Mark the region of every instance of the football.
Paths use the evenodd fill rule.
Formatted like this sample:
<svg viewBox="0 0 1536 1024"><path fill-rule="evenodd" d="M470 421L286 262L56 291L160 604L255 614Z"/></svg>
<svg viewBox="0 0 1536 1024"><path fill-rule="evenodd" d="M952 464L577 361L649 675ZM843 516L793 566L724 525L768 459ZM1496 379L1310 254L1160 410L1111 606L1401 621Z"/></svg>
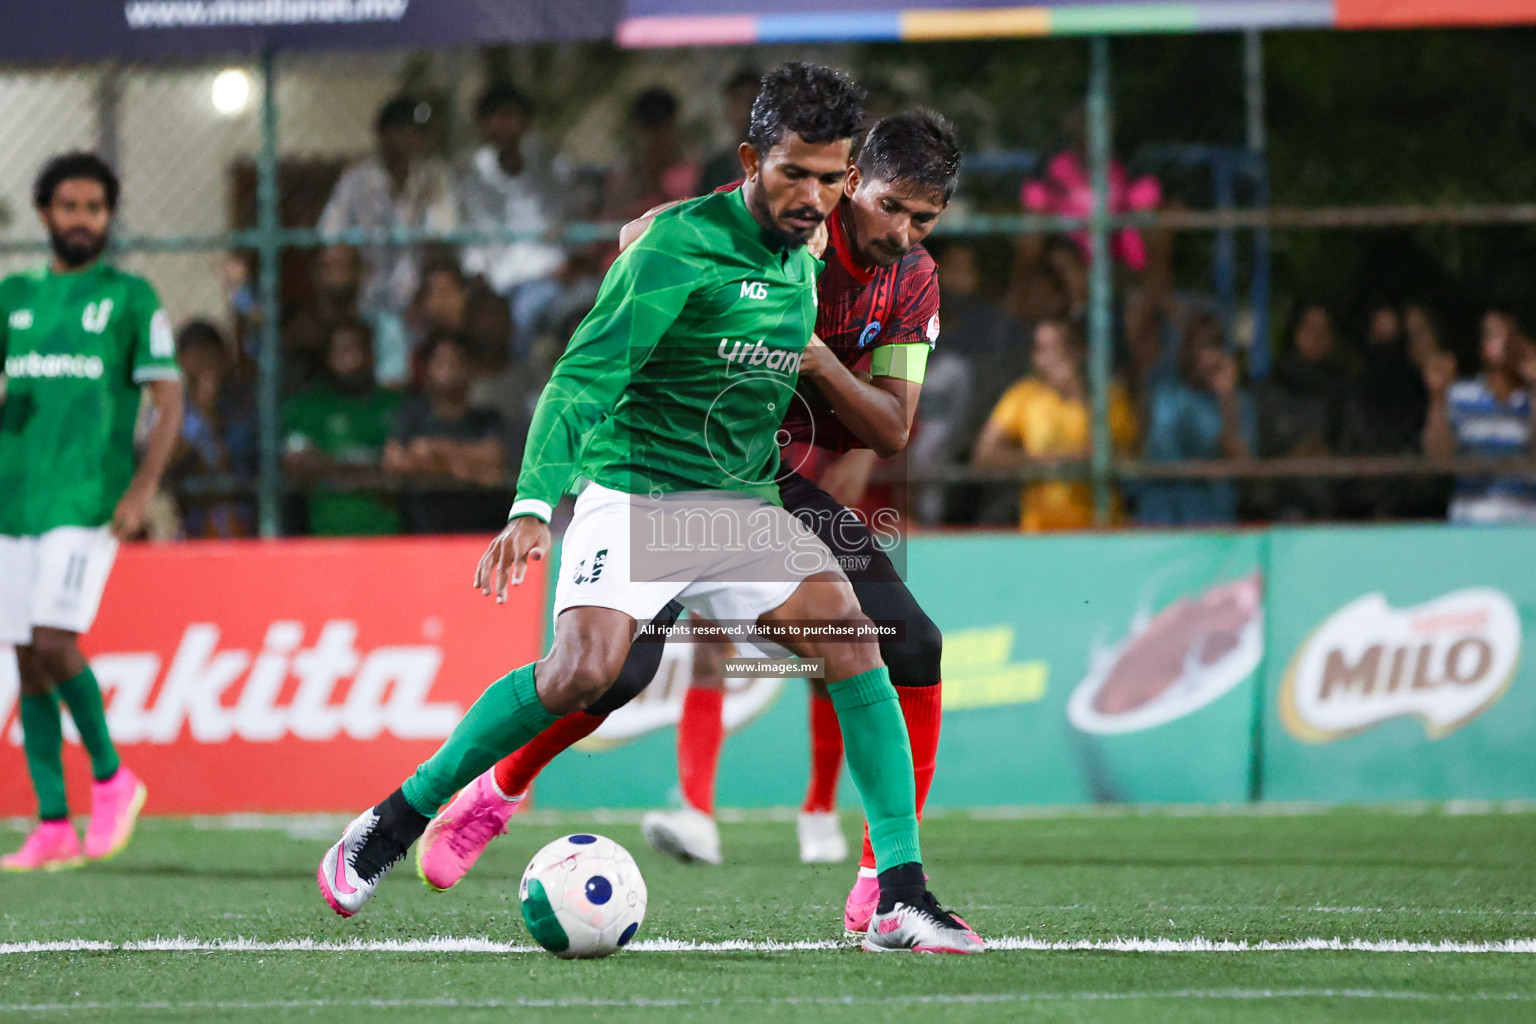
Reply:
<svg viewBox="0 0 1536 1024"><path fill-rule="evenodd" d="M539 850L523 873L519 893L522 916L533 938L548 951L568 960L607 957L630 942L642 924L647 904L647 888L634 859L622 846L607 837L580 833L559 838Z"/></svg>

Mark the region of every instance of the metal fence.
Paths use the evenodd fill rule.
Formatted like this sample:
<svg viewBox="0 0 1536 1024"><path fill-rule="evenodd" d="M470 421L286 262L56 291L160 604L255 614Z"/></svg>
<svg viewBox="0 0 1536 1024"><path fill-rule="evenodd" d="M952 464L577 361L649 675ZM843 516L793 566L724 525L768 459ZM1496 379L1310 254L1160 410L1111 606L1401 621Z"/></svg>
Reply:
<svg viewBox="0 0 1536 1024"><path fill-rule="evenodd" d="M499 50L311 54L183 63L0 67L0 107L10 118L0 162L0 268L15 269L45 252L28 208L31 176L51 153L93 147L117 165L124 182L114 257L155 283L175 321L206 316L247 337L257 365L260 533L280 533L285 485L281 466L282 322L303 254L336 240L367 247L517 241L511 231L317 232L314 222L338 171L373 150L372 122L383 100L403 90L432 100L432 146L458 159L474 145L473 98L485 82L508 77L537 98L545 138L578 165L600 168L617 154L623 105L640 86L667 83L682 97L686 141L697 151L727 143L721 86L735 68L806 56L845 66L873 86L872 106L881 111L924 102L957 120L970 150L965 188L933 240L940 251L963 243L977 253L980 298L1026 318L1039 286L1087 326L1092 455L1000 473L969 469L966 438L936 461L909 461L894 473L916 488L998 487L1046 478L1085 478L1093 483L1097 522L1112 520L1116 491L1152 478L1427 478L1488 467L1407 455L1348 461L1303 451L1210 461L1144 461L1110 435L1113 382L1135 370L1126 323L1153 286L1218 321L1225 345L1241 357L1250 387L1266 379L1286 341L1285 319L1310 300L1329 304L1346 322L1375 300L1423 304L1438 315L1444 342L1475 368L1474 315L1487 304L1521 311L1536 249L1536 205L1508 141L1530 130L1534 47L1525 33L1397 33L1379 35L1251 34L630 53L587 43ZM1021 204L1021 188L1076 148L1092 195L1086 206ZM1489 57L1471 82L1441 80L1433 57L1486 42ZM616 224L578 220L565 225L564 240L574 246L613 236ZM1029 265L1047 266L1044 238L1073 265L1030 278ZM1480 128L1457 105L1477 89L1483 93ZM1380 147L1380 160L1361 159L1363 131ZM1456 131L1467 131L1460 154L1441 151ZM1155 200L1132 196L1140 179L1155 183ZM1525 460L1499 469L1529 476Z"/></svg>

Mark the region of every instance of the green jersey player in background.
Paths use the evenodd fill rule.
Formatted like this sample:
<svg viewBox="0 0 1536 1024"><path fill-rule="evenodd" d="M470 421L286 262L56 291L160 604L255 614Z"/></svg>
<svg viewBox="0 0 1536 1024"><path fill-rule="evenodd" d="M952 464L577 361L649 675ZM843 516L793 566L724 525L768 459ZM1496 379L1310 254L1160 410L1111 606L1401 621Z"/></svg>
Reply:
<svg viewBox="0 0 1536 1024"><path fill-rule="evenodd" d="M509 523L483 556L474 581L487 595L522 581L527 561L548 556L551 507L567 492L580 492L562 544L562 566L555 590L555 634L549 654L491 684L436 753L384 801L355 818L321 859L316 878L325 902L345 917L357 912L455 792L570 711L598 707L615 682L641 627L656 620L673 599L713 622L762 626L795 655L821 660L842 730L851 774L864 802L879 871L880 903L864 939L864 949L972 953L985 947L969 926L944 910L927 889L917 829L912 759L905 723L870 623L833 555L808 527L783 508L778 483L780 430L815 322L817 262L805 245L841 200L852 146L863 125L863 91L833 69L789 62L765 77L753 109L743 188L688 201L663 213L611 267L592 311L574 335L537 403Z"/></svg>
<svg viewBox="0 0 1536 1024"><path fill-rule="evenodd" d="M28 770L39 801L39 823L20 849L0 860L6 871L55 870L113 856L127 844L146 795L145 785L120 762L108 730L99 686L77 643L94 620L120 541L138 533L179 434L183 398L171 326L150 283L102 261L120 188L112 169L92 153L70 153L51 160L35 182L34 201L54 251L50 264L0 280L0 351L6 386L0 410L0 644L14 644L21 682L20 717ZM88 753L94 778L90 819L83 846L69 821L63 773L61 702L67 706ZM157 411L144 459L136 471L133 447L135 422L145 390Z"/></svg>

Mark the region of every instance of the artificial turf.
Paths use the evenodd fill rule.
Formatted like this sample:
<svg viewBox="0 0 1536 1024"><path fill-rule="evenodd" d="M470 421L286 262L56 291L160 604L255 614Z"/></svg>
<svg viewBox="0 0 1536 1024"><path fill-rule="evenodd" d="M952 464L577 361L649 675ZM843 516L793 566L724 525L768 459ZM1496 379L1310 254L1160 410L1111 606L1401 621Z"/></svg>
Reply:
<svg viewBox="0 0 1536 1024"><path fill-rule="evenodd" d="M1239 951L1229 952L997 951L976 958L875 956L837 947L823 950L690 952L625 951L603 962L564 962L542 953L320 951L57 951L0 953L0 1020L459 1021L1067 1021L1528 1021L1536 1018L1536 954L1500 952ZM1471 815L1421 808L1288 814L1103 813L1008 817L936 814L923 827L933 889L985 935L1083 943L1119 938L1283 942L1312 938L1425 943L1479 943L1536 938L1536 813L1495 808ZM311 819L146 820L128 851L111 863L53 875L0 875L0 944L86 940L118 944L157 939L347 942L446 937L526 944L514 891L525 860L546 841L578 828L609 834L633 851L649 883L650 909L639 939L670 938L704 943L837 940L851 867L804 867L796 861L792 823L755 817L722 827L727 863L719 868L677 865L646 850L631 819L533 815L516 821L457 889L431 894L403 864L359 917L343 921L326 908L315 890L314 865L343 822ZM22 833L0 827L0 848L15 846Z"/></svg>

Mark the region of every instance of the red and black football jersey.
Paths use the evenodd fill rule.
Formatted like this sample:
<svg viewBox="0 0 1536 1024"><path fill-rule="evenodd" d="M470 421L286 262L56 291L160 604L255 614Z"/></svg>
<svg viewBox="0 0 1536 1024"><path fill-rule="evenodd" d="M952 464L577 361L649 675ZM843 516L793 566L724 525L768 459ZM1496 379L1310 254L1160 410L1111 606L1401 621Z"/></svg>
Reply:
<svg viewBox="0 0 1536 1024"><path fill-rule="evenodd" d="M829 220L829 242L824 258L826 266L818 282L818 311L816 333L839 360L855 372L868 371L872 352L881 346L914 343L933 345L938 338L940 295L936 264L926 250L918 245L893 266L866 270L857 263L844 221L845 206L840 205ZM840 452L868 446L842 424L814 383L803 381L783 425L790 440Z"/></svg>

